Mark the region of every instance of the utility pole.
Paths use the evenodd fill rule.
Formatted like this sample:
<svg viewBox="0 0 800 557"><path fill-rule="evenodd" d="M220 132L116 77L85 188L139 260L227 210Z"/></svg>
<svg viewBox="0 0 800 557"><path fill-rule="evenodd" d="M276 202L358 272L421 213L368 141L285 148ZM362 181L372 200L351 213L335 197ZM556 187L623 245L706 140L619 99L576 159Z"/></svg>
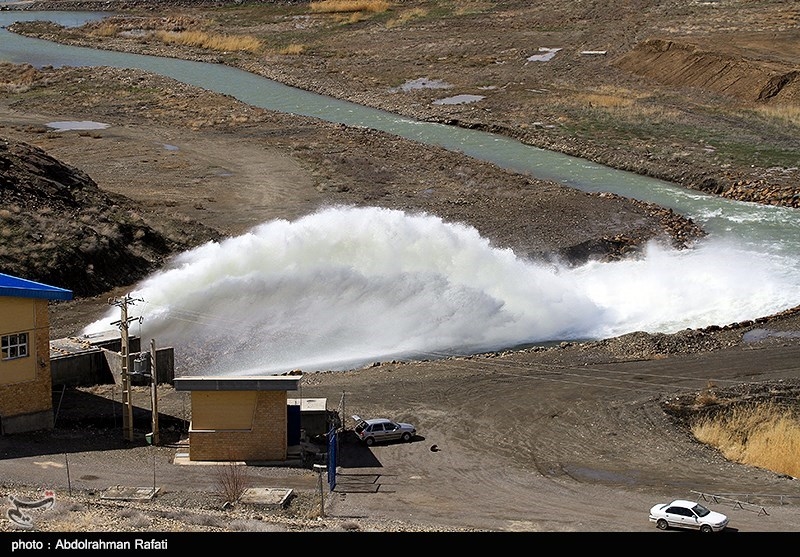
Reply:
<svg viewBox="0 0 800 557"><path fill-rule="evenodd" d="M140 300L135 300L126 295L121 298L115 298L109 299L109 304L113 304L121 307L121 317L120 321L111 323L119 326L121 333L121 349L120 353L122 366L121 373L122 393L123 415L123 431L126 439L131 442L133 441L133 410L131 396L131 379L129 369L129 323L138 319L141 323L141 318L128 318L128 305Z"/></svg>
<svg viewBox="0 0 800 557"><path fill-rule="evenodd" d="M158 378L156 362L156 354L155 339L151 339L150 344L150 352L151 368L150 372L151 376L151 411L152 433L152 439L153 445L158 446L160 442L159 439L159 426L158 413L157 396Z"/></svg>

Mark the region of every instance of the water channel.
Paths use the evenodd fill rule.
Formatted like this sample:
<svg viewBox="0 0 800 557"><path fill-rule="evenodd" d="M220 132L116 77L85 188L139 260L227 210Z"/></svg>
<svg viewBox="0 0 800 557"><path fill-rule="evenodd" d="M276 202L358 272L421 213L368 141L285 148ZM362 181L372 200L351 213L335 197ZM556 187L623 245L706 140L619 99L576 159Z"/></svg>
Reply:
<svg viewBox="0 0 800 557"><path fill-rule="evenodd" d="M680 253L653 249L643 261L588 265L577 269L543 268L485 244L451 225L404 215L369 210L347 213L330 211L292 223L265 223L255 233L264 251L250 269L247 287L225 275L224 269L204 274L196 270L222 253L238 254L237 264L252 251L251 240L233 238L220 250L210 245L184 256L182 266L193 270L190 278L165 273L145 281L140 292L163 303L147 315L153 336L170 335L170 317L177 313L175 298L194 280L196 291L218 302L185 310L223 322L250 308L237 306L232 291L240 297L243 288L270 307L269 315L259 315L242 327L262 329L270 347L255 352L251 364L262 368L264 359L274 362L275 373L289 368L318 369L343 368L369 361L420 354L427 356L466 353L561 339L600 338L638 330L669 332L760 317L797 305L800 282L800 213L794 210L726 200L685 189L670 183L604 167L588 161L532 147L499 135L420 121L303 91L227 66L74 47L19 36L0 29L0 60L42 66L105 66L141 69L231 96L260 108L375 129L466 154L508 169L588 191L607 191L668 207L695 220L711 233L697 248ZM340 281L326 283L309 270L297 272L297 261L307 259L311 243L295 246L295 253L282 263L271 260L268 272L262 267L263 259L284 248L287 226L294 233L320 232L330 242L362 220L367 231L358 251L336 254L337 244L329 245L328 275L339 273ZM44 19L70 26L103 17L104 13L2 11L0 28L17 20ZM398 238L416 237L421 229L428 230L429 253L409 267L393 267L402 247L391 243ZM432 255L443 249L436 239L447 238L471 263L446 267ZM304 315L296 291L300 283L316 290L326 309L310 308ZM395 308L385 320L375 317L377 308ZM284 316L280 327L273 326L275 314ZM370 261L357 263L360 253L368 253ZM374 271L375 261L385 261L379 271ZM488 272L475 274L476 264ZM407 261L420 256L409 252Z"/></svg>

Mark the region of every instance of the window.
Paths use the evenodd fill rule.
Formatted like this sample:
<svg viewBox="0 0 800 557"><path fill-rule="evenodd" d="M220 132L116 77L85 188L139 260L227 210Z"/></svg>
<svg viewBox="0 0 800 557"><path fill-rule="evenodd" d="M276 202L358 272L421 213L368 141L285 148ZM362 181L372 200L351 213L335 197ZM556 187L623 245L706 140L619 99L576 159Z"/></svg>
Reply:
<svg viewBox="0 0 800 557"><path fill-rule="evenodd" d="M699 504L697 504L692 509L698 516L703 517L707 516L710 512L708 509L703 506Z"/></svg>
<svg viewBox="0 0 800 557"><path fill-rule="evenodd" d="M15 333L17 334L3 335L0 340L0 344L2 349L2 359L7 360L25 357L29 356L28 347L28 333Z"/></svg>
<svg viewBox="0 0 800 557"><path fill-rule="evenodd" d="M678 506L674 506L667 509L667 512L677 515L689 517L693 516L691 510Z"/></svg>

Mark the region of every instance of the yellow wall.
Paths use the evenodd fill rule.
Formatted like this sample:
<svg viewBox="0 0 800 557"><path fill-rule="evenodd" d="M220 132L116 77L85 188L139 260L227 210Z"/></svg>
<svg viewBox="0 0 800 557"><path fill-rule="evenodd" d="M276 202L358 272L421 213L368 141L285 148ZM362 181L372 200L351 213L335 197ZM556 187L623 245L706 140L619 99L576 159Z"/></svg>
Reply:
<svg viewBox="0 0 800 557"><path fill-rule="evenodd" d="M0 295L0 335L24 332L28 333L28 348L29 356L7 361L0 360L0 418L5 419L12 417L52 412L52 385L49 354L49 308L47 299L7 297ZM52 415L49 420L52 428Z"/></svg>
<svg viewBox="0 0 800 557"><path fill-rule="evenodd" d="M193 429L198 430L252 429L256 404L256 391L192 391L191 396L192 424Z"/></svg>
<svg viewBox="0 0 800 557"><path fill-rule="evenodd" d="M287 457L288 424L287 395L285 390L275 391L192 391L192 420L189 436L189 458L193 461L285 461Z"/></svg>
<svg viewBox="0 0 800 557"><path fill-rule="evenodd" d="M0 298L0 307L2 307L2 311L0 311L0 333L5 334L12 332L23 331L34 328L35 322L35 313L34 309L37 299L6 297Z"/></svg>

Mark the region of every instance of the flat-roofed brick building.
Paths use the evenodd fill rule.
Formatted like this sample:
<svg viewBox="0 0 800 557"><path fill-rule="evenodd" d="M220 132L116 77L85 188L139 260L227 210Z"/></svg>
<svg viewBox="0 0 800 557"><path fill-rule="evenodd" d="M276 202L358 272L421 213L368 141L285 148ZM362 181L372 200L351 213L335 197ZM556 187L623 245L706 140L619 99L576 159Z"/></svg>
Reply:
<svg viewBox="0 0 800 557"><path fill-rule="evenodd" d="M189 433L189 461L285 461L288 457L288 391L297 391L302 377L298 375L280 376L235 377L219 376L191 376L174 378L174 388L179 391L191 392L191 423Z"/></svg>

